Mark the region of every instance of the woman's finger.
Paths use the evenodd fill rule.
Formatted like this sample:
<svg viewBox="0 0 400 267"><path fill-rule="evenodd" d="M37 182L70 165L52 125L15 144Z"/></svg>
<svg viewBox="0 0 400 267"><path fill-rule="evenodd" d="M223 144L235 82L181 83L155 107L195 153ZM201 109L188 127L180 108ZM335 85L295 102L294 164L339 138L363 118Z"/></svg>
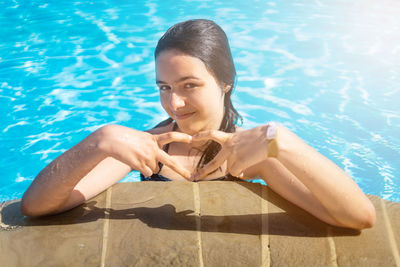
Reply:
<svg viewBox="0 0 400 267"><path fill-rule="evenodd" d="M158 166L158 162L155 157L155 156L149 153L141 156L141 159L139 164L142 166L147 166L152 172L153 173L157 173Z"/></svg>
<svg viewBox="0 0 400 267"><path fill-rule="evenodd" d="M194 141L213 140L221 144L221 145L228 141L231 138L232 134L221 131L215 130L208 130L210 131L205 131L198 133L194 135L192 140Z"/></svg>
<svg viewBox="0 0 400 267"><path fill-rule="evenodd" d="M160 168L158 162L157 163L156 167L153 171L154 174L158 174L160 172Z"/></svg>
<svg viewBox="0 0 400 267"><path fill-rule="evenodd" d="M202 179L212 172L219 168L226 160L228 156L227 150L223 150L223 149L215 156L216 157L204 166L198 170L198 172L191 177L191 180L200 180Z"/></svg>
<svg viewBox="0 0 400 267"><path fill-rule="evenodd" d="M153 172L148 166L143 166L139 168L138 167L138 171L144 175L145 177L149 177L152 176Z"/></svg>
<svg viewBox="0 0 400 267"><path fill-rule="evenodd" d="M192 136L189 135L184 133L178 132L169 132L163 134L155 135L159 147L163 147L166 144L173 142L179 142L190 143L192 140Z"/></svg>
<svg viewBox="0 0 400 267"><path fill-rule="evenodd" d="M243 178L243 172L245 168L242 163L238 161L234 161L231 165L227 167L227 170L231 175L236 177Z"/></svg>
<svg viewBox="0 0 400 267"><path fill-rule="evenodd" d="M151 169L153 173L157 173L159 172L159 168L158 163L156 160L150 160L146 162L147 166Z"/></svg>
<svg viewBox="0 0 400 267"><path fill-rule="evenodd" d="M186 179L189 180L191 174L190 173L190 172L183 167L177 162L169 155L165 152L163 150L159 150L158 159L158 161L162 162L162 163L170 168L179 174Z"/></svg>
<svg viewBox="0 0 400 267"><path fill-rule="evenodd" d="M227 172L231 174L233 176L243 179L250 179L249 177L245 177L244 174L245 170L251 166L251 164L245 160L235 159L230 159L232 160L228 160L227 167Z"/></svg>

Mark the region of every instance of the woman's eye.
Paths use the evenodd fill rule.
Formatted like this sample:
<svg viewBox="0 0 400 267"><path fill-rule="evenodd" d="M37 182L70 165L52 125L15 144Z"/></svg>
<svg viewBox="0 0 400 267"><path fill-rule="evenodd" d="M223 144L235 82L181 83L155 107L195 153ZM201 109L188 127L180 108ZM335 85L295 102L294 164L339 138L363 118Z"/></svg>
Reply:
<svg viewBox="0 0 400 267"><path fill-rule="evenodd" d="M198 85L191 83L187 83L187 85L186 83L184 87L186 88L190 88L188 89L196 87Z"/></svg>
<svg viewBox="0 0 400 267"><path fill-rule="evenodd" d="M160 87L159 85L159 90L162 91L166 91L170 89L170 86L165 85L161 85Z"/></svg>

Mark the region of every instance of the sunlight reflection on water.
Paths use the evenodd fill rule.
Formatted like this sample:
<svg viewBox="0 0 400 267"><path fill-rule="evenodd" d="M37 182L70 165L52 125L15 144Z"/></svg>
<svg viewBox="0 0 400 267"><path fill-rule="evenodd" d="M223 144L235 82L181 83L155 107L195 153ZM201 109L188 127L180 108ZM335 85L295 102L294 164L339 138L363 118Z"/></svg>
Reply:
<svg viewBox="0 0 400 267"><path fill-rule="evenodd" d="M268 2L254 0L250 2L188 1L172 4L168 1L139 1L114 5L107 1L55 3L20 1L0 3L0 36L2 41L0 45L1 162L3 177L0 182L0 201L20 197L37 173L50 161L102 125L116 123L142 130L153 126L166 116L160 105L155 87L153 53L157 40L170 25L191 18L206 18L214 20L223 27L229 37L238 73L238 83L233 98L235 105L244 118L244 127L249 128L273 120L281 122L349 173L366 193L379 195L386 199L400 201L400 116L399 111L400 31L400 3L396 1L304 1ZM139 180L137 173L133 172L125 181Z"/></svg>

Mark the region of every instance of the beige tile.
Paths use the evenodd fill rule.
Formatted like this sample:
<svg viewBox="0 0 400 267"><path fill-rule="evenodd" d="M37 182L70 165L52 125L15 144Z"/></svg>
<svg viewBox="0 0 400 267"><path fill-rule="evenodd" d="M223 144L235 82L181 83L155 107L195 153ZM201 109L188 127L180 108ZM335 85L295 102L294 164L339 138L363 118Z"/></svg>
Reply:
<svg viewBox="0 0 400 267"><path fill-rule="evenodd" d="M328 266L334 264L335 261L334 254L327 238L327 225L303 210L285 200L270 189L268 195L269 206L268 207L269 212L268 219L268 231L270 243L271 266Z"/></svg>
<svg viewBox="0 0 400 267"><path fill-rule="evenodd" d="M387 233L382 206L383 201L379 197L369 196L377 210L377 221L375 227L360 232L352 230L331 227L331 238L327 238L327 225L282 198L266 187L261 185L243 182L201 182L196 184L185 182L144 182L116 184L108 193L108 197L103 193L88 203L63 214L39 219L27 218L21 215L19 199L0 206L0 266L99 266L103 263L107 266L208 266L260 266L262 257L273 266L328 266L336 263L340 266L396 266ZM400 235L400 203L385 202L386 212L392 227L393 238L398 250ZM268 226L262 232L262 221Z"/></svg>
<svg viewBox="0 0 400 267"><path fill-rule="evenodd" d="M198 248L196 226L196 217L193 213L194 209L193 198L193 184L188 182L142 182L140 183L118 184L112 188L112 200L110 216L109 239L107 249L106 266L199 266Z"/></svg>
<svg viewBox="0 0 400 267"><path fill-rule="evenodd" d="M0 258L1 266L98 266L100 261L102 233L104 212L101 210L104 206L104 193L95 198L87 205L83 205L60 215L51 216L39 219L33 219L25 217L20 213L20 200L8 203L1 211L0 250Z"/></svg>
<svg viewBox="0 0 400 267"><path fill-rule="evenodd" d="M368 196L376 208L377 216L376 225L370 229L364 229L357 235L352 235L352 231L338 228L334 228L333 232L336 249L338 256L338 262L339 266L395 266L394 258L391 251L384 220L383 214L379 197L375 196Z"/></svg>
<svg viewBox="0 0 400 267"><path fill-rule="evenodd" d="M217 182L203 182L199 183L200 188L201 212L201 235L204 266L260 266L261 260L261 242L260 238L261 230L261 202L259 197L261 184L242 182L238 183L234 182Z"/></svg>

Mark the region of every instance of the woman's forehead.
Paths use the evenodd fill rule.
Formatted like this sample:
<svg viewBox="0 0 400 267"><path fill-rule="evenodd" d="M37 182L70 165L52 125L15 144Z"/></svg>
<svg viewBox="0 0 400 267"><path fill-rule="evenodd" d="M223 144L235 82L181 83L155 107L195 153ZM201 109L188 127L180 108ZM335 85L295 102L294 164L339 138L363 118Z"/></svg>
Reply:
<svg viewBox="0 0 400 267"><path fill-rule="evenodd" d="M199 80L201 81L202 79L198 77L191 75L187 76L183 76L172 82L174 83L178 83L188 80ZM157 84L162 83L168 83L167 81L163 81L163 80L157 78L156 82Z"/></svg>
<svg viewBox="0 0 400 267"><path fill-rule="evenodd" d="M168 82L179 80L185 77L191 77L199 79L209 78L210 74L205 65L201 60L195 57L189 55L174 51L164 51L157 56L156 63L156 72L157 80L161 80L163 81L167 79L170 81Z"/></svg>

